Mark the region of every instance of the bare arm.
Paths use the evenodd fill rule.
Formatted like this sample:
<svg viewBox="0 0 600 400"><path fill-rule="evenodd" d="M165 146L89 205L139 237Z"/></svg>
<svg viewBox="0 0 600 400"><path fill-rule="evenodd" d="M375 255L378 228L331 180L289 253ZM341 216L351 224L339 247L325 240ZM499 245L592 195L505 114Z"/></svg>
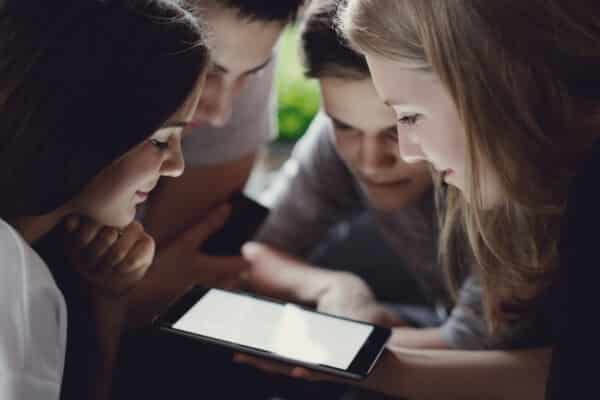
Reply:
<svg viewBox="0 0 600 400"><path fill-rule="evenodd" d="M545 383L552 351L548 348L507 351L462 351L440 350L414 350L391 347L384 355L372 375L364 384L371 389L416 400L427 399L480 399L543 400L545 391Z"/></svg>
<svg viewBox="0 0 600 400"><path fill-rule="evenodd" d="M545 348L507 351L465 351L443 350L423 350L388 347L372 373L366 380L361 382L345 380L299 367L293 367L239 353L234 356L234 361L252 365L262 370L315 381L333 381L367 388L371 390L413 400L544 400L545 384L551 357L551 348Z"/></svg>
<svg viewBox="0 0 600 400"><path fill-rule="evenodd" d="M392 334L388 342L388 346L409 348L416 349L448 349L448 345L444 342L442 334L439 328L427 328L421 329L409 327L397 327L392 329Z"/></svg>
<svg viewBox="0 0 600 400"><path fill-rule="evenodd" d="M210 166L195 166L187 167L182 176L175 179L166 179L162 180L158 189L152 196L144 215L144 224L147 231L156 241L159 246L170 238L190 227L210 210L225 202L232 193L242 190L251 172L255 158L255 152L234 161Z"/></svg>
<svg viewBox="0 0 600 400"><path fill-rule="evenodd" d="M121 333L125 318L127 307L126 302L124 299L113 299L106 297L98 297L93 300L93 309L96 332L96 351L91 353L95 356L91 363L95 366L90 373L90 381L88 388L91 392L87 393L88 399L93 399L102 400L111 398L112 383Z"/></svg>

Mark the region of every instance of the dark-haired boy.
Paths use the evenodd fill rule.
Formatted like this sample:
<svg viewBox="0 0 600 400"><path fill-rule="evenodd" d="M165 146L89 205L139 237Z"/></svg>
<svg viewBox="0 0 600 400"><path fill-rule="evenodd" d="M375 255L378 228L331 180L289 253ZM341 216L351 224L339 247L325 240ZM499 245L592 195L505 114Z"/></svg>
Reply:
<svg viewBox="0 0 600 400"><path fill-rule="evenodd" d="M274 69L276 58L274 49L285 26L294 20L304 0L184 0L203 20L209 31L208 35L212 61L195 115L193 125L186 132L182 143L186 166L185 171L178 179L162 181L149 200L143 216L144 226L157 242L158 255L149 274L132 295L132 318L135 325L147 323L153 315L193 284L219 285L236 280L248 264L241 258L209 257L197 251L204 239L223 225L226 213L213 212L227 202L232 194L244 189L259 149L277 134L275 93L273 85Z"/></svg>
<svg viewBox="0 0 600 400"><path fill-rule="evenodd" d="M253 263L249 277L250 285L270 295L284 294L298 300L309 301L329 312L336 312L374 322L397 325L392 340L395 345L404 347L438 349L483 349L510 346L516 338L516 331L492 337L488 332L481 305L480 288L474 276L466 278L455 304L446 286L443 272L438 265L436 251L437 229L431 173L426 163L405 163L397 152L395 112L380 101L373 85L365 59L344 45L334 28L336 0L314 0L307 12L301 36L307 77L318 79L321 88L322 110L296 147L287 167L287 183L280 188L270 214L255 240L273 248L252 244L245 248L245 255ZM398 263L407 267L431 302L452 310L451 315L438 317L435 311L414 313L415 308L397 307L395 315L376 300L370 288L346 272L334 272L313 267L302 261L323 239L332 226L361 212L369 212L386 240L397 253ZM367 254L363 256L366 263L370 259Z"/></svg>

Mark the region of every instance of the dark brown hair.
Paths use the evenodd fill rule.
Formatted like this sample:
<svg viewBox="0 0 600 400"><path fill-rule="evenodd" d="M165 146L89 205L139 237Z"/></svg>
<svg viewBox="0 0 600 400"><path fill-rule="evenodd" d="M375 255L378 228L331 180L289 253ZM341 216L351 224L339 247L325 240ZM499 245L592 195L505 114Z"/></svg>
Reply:
<svg viewBox="0 0 600 400"><path fill-rule="evenodd" d="M198 21L172 1L166 0L6 0L0 10L0 194L0 217L45 214L68 201L105 166L153 133L182 105L195 87L207 63L208 54Z"/></svg>
<svg viewBox="0 0 600 400"><path fill-rule="evenodd" d="M352 49L337 29L334 24L338 0L312 0L303 18L301 29L301 47L305 69L305 75L310 78L317 78L330 77L355 80L370 78L369 70L364 56Z"/></svg>

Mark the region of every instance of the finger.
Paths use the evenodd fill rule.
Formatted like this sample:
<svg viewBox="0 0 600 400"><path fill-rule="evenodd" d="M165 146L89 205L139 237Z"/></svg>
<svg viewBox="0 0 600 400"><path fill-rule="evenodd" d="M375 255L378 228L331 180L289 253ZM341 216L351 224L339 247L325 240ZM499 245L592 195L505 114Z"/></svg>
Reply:
<svg viewBox="0 0 600 400"><path fill-rule="evenodd" d="M301 367L296 367L294 368L293 368L290 374L290 375L295 378L308 380L313 381L325 380L324 379L322 375Z"/></svg>
<svg viewBox="0 0 600 400"><path fill-rule="evenodd" d="M136 242L122 262L115 267L115 270L122 274L128 274L135 271L145 273L151 264L153 260L155 252L155 242L149 235L145 235L144 237Z"/></svg>
<svg viewBox="0 0 600 400"><path fill-rule="evenodd" d="M185 231L178 239L188 242L195 247L199 247L208 237L222 228L230 214L231 208L228 204L224 204L210 211L208 215L202 220Z"/></svg>
<svg viewBox="0 0 600 400"><path fill-rule="evenodd" d="M234 362L244 364L250 365L263 371L268 373L284 375L291 376L292 370L295 368L274 361L270 361L247 355L239 353L234 355L233 360Z"/></svg>
<svg viewBox="0 0 600 400"><path fill-rule="evenodd" d="M243 257L251 263L245 284L253 291L261 293L265 295L284 298L299 301L311 301L316 300L311 297L303 294L307 285L311 285L310 281L319 278L318 268L311 267L289 255L263 244L252 242L248 242L243 246L242 251Z"/></svg>
<svg viewBox="0 0 600 400"><path fill-rule="evenodd" d="M124 260L138 240L140 233L143 229L139 223L133 222L121 231L121 235L113 245L106 253L104 263L106 267L113 268Z"/></svg>
<svg viewBox="0 0 600 400"><path fill-rule="evenodd" d="M138 282L144 278L152 262L155 246L153 239L148 235L144 235L141 239L136 242L122 262L111 268L106 268L102 271L101 280L103 286L107 288L113 293L122 294L128 291Z"/></svg>
<svg viewBox="0 0 600 400"><path fill-rule="evenodd" d="M78 228L74 232L75 237L77 242L81 248L88 246L96 236L103 226L94 221L87 219L80 221Z"/></svg>
<svg viewBox="0 0 600 400"><path fill-rule="evenodd" d="M82 273L86 273L90 269L89 260L87 256L88 246L91 241L95 238L98 232L103 226L83 217L76 217L71 219L70 226L75 228L72 232L68 233L65 238L65 253L68 255L73 266ZM76 223L72 221L78 221Z"/></svg>
<svg viewBox="0 0 600 400"><path fill-rule="evenodd" d="M287 253L276 249L268 245L256 242L247 242L242 247L242 256L252 264L256 264L263 268L275 268L279 269L283 266L291 269L292 268L299 273L303 273L307 268L311 268L309 265Z"/></svg>
<svg viewBox="0 0 600 400"><path fill-rule="evenodd" d="M105 254L118 238L119 234L117 229L109 227L104 227L99 232L83 253L83 256L87 261L89 268L93 268L100 264Z"/></svg>

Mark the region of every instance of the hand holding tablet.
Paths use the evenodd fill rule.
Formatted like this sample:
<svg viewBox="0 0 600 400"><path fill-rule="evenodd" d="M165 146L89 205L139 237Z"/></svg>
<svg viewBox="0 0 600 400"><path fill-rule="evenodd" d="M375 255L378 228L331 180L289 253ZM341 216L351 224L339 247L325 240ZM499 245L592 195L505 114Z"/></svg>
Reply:
<svg viewBox="0 0 600 400"><path fill-rule="evenodd" d="M381 353L390 334L389 329L365 323L324 314L295 305L239 292L194 287L155 321L156 326L163 331L227 347L235 351L307 368L350 379L363 379L368 375Z"/></svg>

